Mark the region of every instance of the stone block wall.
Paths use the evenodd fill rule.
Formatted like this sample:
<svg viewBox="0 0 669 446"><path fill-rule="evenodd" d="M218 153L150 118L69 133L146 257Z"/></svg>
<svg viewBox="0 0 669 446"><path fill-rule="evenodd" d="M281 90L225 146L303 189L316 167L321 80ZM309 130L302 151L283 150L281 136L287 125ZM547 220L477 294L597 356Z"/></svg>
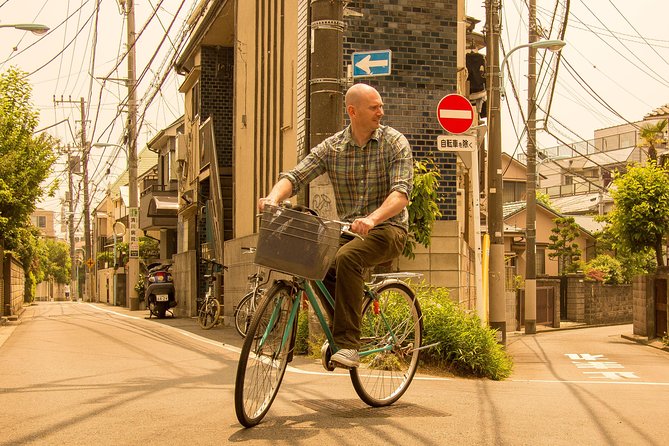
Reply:
<svg viewBox="0 0 669 446"><path fill-rule="evenodd" d="M567 317L569 321L582 322L590 325L605 324L628 323L633 322L633 285L629 284L617 285L607 285L583 280L583 276L569 276L568 281L568 292Z"/></svg>
<svg viewBox="0 0 669 446"><path fill-rule="evenodd" d="M655 331L654 327L655 323L653 308L653 299L648 297L654 295L654 281L652 277L647 275L636 276L633 281L632 287L633 303L633 334L641 336L651 336Z"/></svg>
<svg viewBox="0 0 669 446"><path fill-rule="evenodd" d="M9 253L5 253L3 263L3 279L2 308L0 311L6 316L17 315L21 313L23 309L24 296L25 290L25 276L22 264Z"/></svg>
<svg viewBox="0 0 669 446"><path fill-rule="evenodd" d="M632 306L633 308L632 285L628 284L618 285L608 285L589 282L585 282L585 303L584 322L591 325L602 324L631 323L633 319Z"/></svg>

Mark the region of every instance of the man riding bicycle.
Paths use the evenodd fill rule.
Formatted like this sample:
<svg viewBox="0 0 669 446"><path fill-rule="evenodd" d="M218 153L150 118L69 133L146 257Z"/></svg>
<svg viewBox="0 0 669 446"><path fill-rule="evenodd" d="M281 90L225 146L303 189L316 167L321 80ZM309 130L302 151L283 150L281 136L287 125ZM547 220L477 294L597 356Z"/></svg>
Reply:
<svg viewBox="0 0 669 446"><path fill-rule="evenodd" d="M340 219L351 223L350 230L364 237L348 241L340 247L326 281L336 274L333 338L339 350L330 357L332 362L345 367L357 367L359 363L361 305L363 293L365 269L390 261L400 255L406 242L408 227L408 213L406 208L413 185L413 160L410 146L405 136L396 130L380 123L384 115L382 99L377 90L369 85L359 83L349 88L345 97L346 110L350 120L349 126L320 143L293 169L280 174L279 179L267 196L259 200L258 207L261 212L266 204L275 205L294 195L304 186L322 174L328 173L334 190L337 212Z"/></svg>

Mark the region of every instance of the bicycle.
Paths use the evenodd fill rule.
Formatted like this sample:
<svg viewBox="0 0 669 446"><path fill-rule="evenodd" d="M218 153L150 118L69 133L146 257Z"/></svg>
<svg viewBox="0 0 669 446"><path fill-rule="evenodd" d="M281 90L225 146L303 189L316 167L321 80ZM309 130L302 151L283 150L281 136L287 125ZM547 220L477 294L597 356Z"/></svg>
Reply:
<svg viewBox="0 0 669 446"><path fill-rule="evenodd" d="M259 301L265 289L261 287L267 283L269 279L269 274L266 280L262 267L258 266L257 271L249 276L250 289L239 302L234 312L235 327L237 331L242 338L246 336L252 317L256 310ZM255 253L255 248L242 248L244 253Z"/></svg>
<svg viewBox="0 0 669 446"><path fill-rule="evenodd" d="M281 207L267 206L262 215L255 262L264 266L291 275L291 279L276 280L259 303L242 347L235 383L235 409L238 420L245 427L255 426L264 418L276 397L288 363L292 361L301 298L304 294L312 307L327 339L321 349L321 363L326 370L333 371L335 367L330 358L337 350L330 327L318 304L322 304L331 320L334 310L334 300L322 281L338 248L340 234L356 235L348 231L346 223L326 219ZM365 403L373 407L387 406L397 401L407 390L417 370L420 350L431 346L422 347L422 315L420 306L412 290L402 279L422 276L412 273L374 274L373 280L365 285L362 309L360 367L349 369L350 378L357 394ZM303 264L295 264L295 256Z"/></svg>
<svg viewBox="0 0 669 446"><path fill-rule="evenodd" d="M209 260L203 258L202 261L211 264L211 269L210 274L205 274L205 279L210 283L198 311L197 320L200 327L206 330L210 329L219 323L220 319L221 306L217 298L214 294L214 284L216 277L214 269L217 267L227 270L227 267L217 262L213 259Z"/></svg>

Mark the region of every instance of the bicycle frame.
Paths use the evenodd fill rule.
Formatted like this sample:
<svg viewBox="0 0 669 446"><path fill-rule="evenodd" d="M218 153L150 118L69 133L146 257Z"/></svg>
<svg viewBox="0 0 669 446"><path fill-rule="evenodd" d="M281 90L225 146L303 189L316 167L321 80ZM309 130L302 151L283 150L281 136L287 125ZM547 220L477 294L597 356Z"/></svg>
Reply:
<svg viewBox="0 0 669 446"><path fill-rule="evenodd" d="M291 294L293 301L288 321L285 331L282 338L280 350L282 350L290 335L298 313L301 299L299 299L300 294L304 293L312 307L324 332L333 354L339 349L335 343L333 335L322 311L318 304L319 300L314 291L314 286L323 294L329 307L334 309L334 300L322 281L318 280L309 280L295 277L290 281L285 282L291 285L294 290ZM278 320L281 305L275 305L266 330L262 338L259 343L259 347L264 344L273 324ZM362 357L381 352L392 350L393 345L389 343L386 347L358 352ZM395 335L383 312L379 312L383 322L392 337L393 341L397 340ZM365 283L364 293L373 300L376 295L372 287Z"/></svg>

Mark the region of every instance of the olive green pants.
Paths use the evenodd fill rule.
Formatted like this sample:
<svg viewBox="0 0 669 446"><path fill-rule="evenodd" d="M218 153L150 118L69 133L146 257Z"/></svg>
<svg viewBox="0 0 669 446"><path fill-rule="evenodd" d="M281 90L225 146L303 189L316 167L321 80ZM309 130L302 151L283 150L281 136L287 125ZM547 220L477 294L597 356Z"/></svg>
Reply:
<svg viewBox="0 0 669 446"><path fill-rule="evenodd" d="M335 307L333 323L333 337L338 348L358 349L360 345L360 330L365 269L392 260L401 254L407 239L407 232L402 228L388 223L384 223L373 228L363 239L355 238L351 240L344 238L340 239L340 247L336 255L333 266L324 281L331 292L333 279L336 273L336 282L334 287Z"/></svg>

